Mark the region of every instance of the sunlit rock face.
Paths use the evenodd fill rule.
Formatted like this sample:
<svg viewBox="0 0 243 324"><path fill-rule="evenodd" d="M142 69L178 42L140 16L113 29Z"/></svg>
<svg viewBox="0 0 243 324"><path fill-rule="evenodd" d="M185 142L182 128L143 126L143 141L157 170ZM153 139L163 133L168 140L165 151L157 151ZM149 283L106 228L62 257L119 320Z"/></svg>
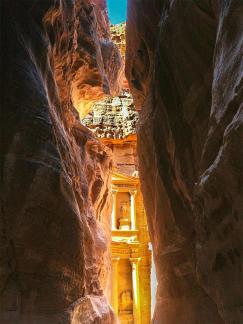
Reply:
<svg viewBox="0 0 243 324"><path fill-rule="evenodd" d="M73 1L1 1L2 23L2 96L3 122L1 126L2 134L2 187L0 227L0 323L112 323L113 313L103 294L109 266L107 255L109 221L110 173L112 166L110 150L98 141L91 131L80 124L76 108L98 99L108 93L116 93L120 85L114 81L120 73L119 69L120 55L116 47L109 39L105 1L91 1L87 0Z"/></svg>
<svg viewBox="0 0 243 324"><path fill-rule="evenodd" d="M138 119L138 113L134 105L132 96L128 87L128 83L124 73L125 59L125 47L126 49L125 37L126 23L120 23L122 24L111 25L111 38L118 47L122 58L122 66L121 70L122 80L121 84L122 89L118 96L111 96L98 102L92 106L92 110L86 117L82 119L82 123L90 129L105 145L111 149L115 170L131 176L138 166L136 149L137 145L136 127Z"/></svg>
<svg viewBox="0 0 243 324"><path fill-rule="evenodd" d="M72 101L81 118L87 115L95 101L103 98L108 95L116 95L120 90L120 80L123 69L121 68L122 60L120 53L117 47L110 38L110 28L107 14L106 1L99 1L84 0L75 2L71 5L68 0L63 6L66 7L66 11L56 15L49 11L44 18L44 26L51 41L54 33L58 32L59 36L53 47L53 54L55 69L55 78L59 83L61 99L71 96ZM68 15L74 15L76 20L68 21ZM66 83L69 86L67 91Z"/></svg>
<svg viewBox="0 0 243 324"><path fill-rule="evenodd" d="M92 112L83 119L82 123L95 133L98 138L108 147L111 149L115 169L131 176L138 166L137 159L137 154L136 149L137 145L136 126L138 118L138 114L134 106L131 94L127 90L123 90L119 97L110 97L95 104L92 108Z"/></svg>
<svg viewBox="0 0 243 324"><path fill-rule="evenodd" d="M132 97L130 93L124 90L123 90L120 96L114 97L110 97L95 104L92 108L92 112L83 119L82 123L92 129L99 138L116 139L123 139L130 135L136 134L136 123L138 119L138 114L135 109Z"/></svg>
<svg viewBox="0 0 243 324"><path fill-rule="evenodd" d="M154 323L240 323L242 319L241 307L242 301L242 274L241 270L243 193L243 170L242 53L243 9L242 1L154 1L136 1L130 0L128 4L127 39L127 59L126 72L134 98L136 108L141 110L138 134L138 148L140 176L149 225L150 236L153 244L158 282L157 303L153 319Z"/></svg>
<svg viewBox="0 0 243 324"><path fill-rule="evenodd" d="M124 89L128 92L130 92L128 82L126 77L125 76L125 63L126 43L126 22L123 23L117 24L115 24L110 26L111 33L111 37L113 41L118 47L121 55L122 61L122 72L120 75L120 84L121 84L123 89Z"/></svg>
<svg viewBox="0 0 243 324"><path fill-rule="evenodd" d="M124 22L125 23L111 25L110 30L111 28L111 37L114 42L119 48L122 58L125 59L126 45L126 37L125 33L126 27L126 23Z"/></svg>

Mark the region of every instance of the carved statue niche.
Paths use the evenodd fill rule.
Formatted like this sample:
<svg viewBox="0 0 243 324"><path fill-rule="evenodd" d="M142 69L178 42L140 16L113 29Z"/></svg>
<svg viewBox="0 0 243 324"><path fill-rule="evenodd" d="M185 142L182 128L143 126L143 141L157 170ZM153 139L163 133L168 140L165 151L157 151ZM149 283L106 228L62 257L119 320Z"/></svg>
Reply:
<svg viewBox="0 0 243 324"><path fill-rule="evenodd" d="M132 291L130 290L125 290L121 292L119 300L119 309L121 314L131 314L133 311L133 302Z"/></svg>
<svg viewBox="0 0 243 324"><path fill-rule="evenodd" d="M119 229L128 230L130 229L130 224L128 212L129 212L128 203L127 201L122 201L124 202L121 202L119 222Z"/></svg>

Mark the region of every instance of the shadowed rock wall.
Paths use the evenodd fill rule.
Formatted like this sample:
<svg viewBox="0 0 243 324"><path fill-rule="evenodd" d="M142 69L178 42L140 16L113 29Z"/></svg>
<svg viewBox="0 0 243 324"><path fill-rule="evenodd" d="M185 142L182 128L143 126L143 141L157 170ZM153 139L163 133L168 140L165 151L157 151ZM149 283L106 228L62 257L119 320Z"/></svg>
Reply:
<svg viewBox="0 0 243 324"><path fill-rule="evenodd" d="M171 1L165 0L137 1L129 0L128 5L127 38L127 55L126 72L137 109L141 111L138 132L138 148L140 175L145 205L148 217L150 235L153 245L158 282L157 303L153 319L154 323L242 323L242 232L243 194L243 141L242 80L243 4L241 0L223 1Z"/></svg>
<svg viewBox="0 0 243 324"><path fill-rule="evenodd" d="M112 323L113 313L102 292L105 287L109 264L107 253L107 248L109 241L109 191L110 173L112 166L110 151L96 139L92 132L80 124L76 107L82 115L95 100L100 99L106 94L116 94L119 89L118 79L121 59L118 49L110 40L107 13L105 1L82 0L78 1L60 0L16 1L6 0L1 2L1 60L2 64L1 75L2 112L1 139L2 192L1 199L0 236L0 323Z"/></svg>

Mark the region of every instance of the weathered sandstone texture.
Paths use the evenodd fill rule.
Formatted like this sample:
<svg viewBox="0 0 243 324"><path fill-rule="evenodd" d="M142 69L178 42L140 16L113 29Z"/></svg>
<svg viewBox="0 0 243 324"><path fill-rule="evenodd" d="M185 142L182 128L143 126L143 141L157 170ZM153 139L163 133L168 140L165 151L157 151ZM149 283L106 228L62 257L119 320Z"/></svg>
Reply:
<svg viewBox="0 0 243 324"><path fill-rule="evenodd" d="M122 57L125 61L126 43L126 23L124 22L125 23L111 25L110 30L111 28L111 38L118 47L120 51Z"/></svg>
<svg viewBox="0 0 243 324"><path fill-rule="evenodd" d="M111 96L96 103L92 106L92 110L86 117L81 120L82 124L88 127L105 145L111 149L114 168L117 171L130 175L136 170L138 166L136 149L137 145L136 126L138 119L138 113L135 108L133 101L124 72L125 60L125 50L126 46L125 41L125 34L126 26L124 22L123 24L111 25L111 38L118 47L121 53L122 61L121 75L123 75L122 89L119 96Z"/></svg>
<svg viewBox="0 0 243 324"><path fill-rule="evenodd" d="M113 313L103 294L109 269L107 253L109 225L109 185L112 166L110 150L98 141L91 131L80 124L78 114L74 107L82 114L96 100L100 99L106 94L118 94L120 85L116 82L120 74L119 67L121 59L118 49L110 40L106 6L103 0L86 0L72 1L64 0L34 1L30 0L18 1L7 0L1 2L1 51L2 55L1 84L3 120L1 126L1 164L2 168L1 187L0 250L0 323L52 324L57 323L112 323Z"/></svg>
<svg viewBox="0 0 243 324"><path fill-rule="evenodd" d="M92 106L92 112L87 115L82 121L83 124L91 129L96 134L98 138L123 139L128 136L136 133L136 123L138 119L138 114L134 106L132 97L130 93L124 90L119 96L115 97L109 97L97 103Z"/></svg>
<svg viewBox="0 0 243 324"><path fill-rule="evenodd" d="M92 107L92 112L83 119L82 123L95 133L98 138L108 147L111 149L114 168L118 171L130 175L138 168L137 157L137 151L136 149L137 145L136 126L138 118L138 114L134 106L131 94L124 89L118 97L110 97L104 100L100 101Z"/></svg>
<svg viewBox="0 0 243 324"><path fill-rule="evenodd" d="M111 38L116 45L117 45L120 51L122 61L122 65L121 74L119 78L119 83L122 84L122 88L126 90L126 91L130 93L128 82L126 77L125 76L125 63L126 43L126 24L125 22L123 23L112 25L110 26L111 34Z"/></svg>
<svg viewBox="0 0 243 324"><path fill-rule="evenodd" d="M242 257L243 173L243 71L242 67L243 41L243 4L242 0L216 1L146 0L136 1L130 0L128 6L127 37L127 59L126 72L134 98L136 108L141 111L138 133L138 147L140 175L145 205L148 217L149 229L154 251L158 283L157 302L153 322L170 324L243 323L242 302Z"/></svg>

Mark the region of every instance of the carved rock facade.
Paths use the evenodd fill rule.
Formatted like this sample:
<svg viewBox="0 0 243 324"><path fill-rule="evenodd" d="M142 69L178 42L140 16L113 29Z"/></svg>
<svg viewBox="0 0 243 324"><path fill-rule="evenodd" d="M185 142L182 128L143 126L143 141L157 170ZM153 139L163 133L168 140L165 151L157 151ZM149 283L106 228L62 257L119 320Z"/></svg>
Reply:
<svg viewBox="0 0 243 324"><path fill-rule="evenodd" d="M92 112L83 119L82 122L85 126L89 127L97 136L99 138L104 138L114 140L122 140L131 135L136 135L136 125L138 118L138 113L136 112L131 94L127 91L123 90L119 96L115 97L110 97L99 102L95 104L92 108Z"/></svg>
<svg viewBox="0 0 243 324"><path fill-rule="evenodd" d="M154 323L242 323L242 314L240 308L242 304L241 274L242 242L243 184L243 164L242 57L243 6L241 1L155 1L136 1L130 0L128 6L127 39L127 61L126 72L137 109L141 110L138 134L138 144L139 166L145 205L147 212L150 234L154 249L158 280L157 304L154 316Z"/></svg>

